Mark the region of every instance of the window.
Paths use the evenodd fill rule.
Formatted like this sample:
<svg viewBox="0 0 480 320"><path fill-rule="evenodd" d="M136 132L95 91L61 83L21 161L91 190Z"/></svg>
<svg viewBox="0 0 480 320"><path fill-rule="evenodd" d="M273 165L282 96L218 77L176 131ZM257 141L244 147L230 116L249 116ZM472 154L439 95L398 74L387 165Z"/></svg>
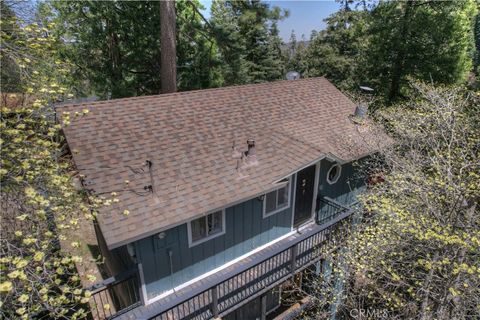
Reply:
<svg viewBox="0 0 480 320"><path fill-rule="evenodd" d="M224 224L225 220L225 215L224 210L220 210L199 218L193 220L188 223L189 234L189 238L190 246L195 245L213 238L217 236L221 235L225 232L225 228Z"/></svg>
<svg viewBox="0 0 480 320"><path fill-rule="evenodd" d="M290 204L289 202L290 180L285 186L279 189L270 192L265 194L263 216L267 217L281 210L288 208Z"/></svg>
<svg viewBox="0 0 480 320"><path fill-rule="evenodd" d="M333 184L337 182L340 176L341 172L341 166L337 164L334 164L329 170L327 173L327 181L329 184Z"/></svg>

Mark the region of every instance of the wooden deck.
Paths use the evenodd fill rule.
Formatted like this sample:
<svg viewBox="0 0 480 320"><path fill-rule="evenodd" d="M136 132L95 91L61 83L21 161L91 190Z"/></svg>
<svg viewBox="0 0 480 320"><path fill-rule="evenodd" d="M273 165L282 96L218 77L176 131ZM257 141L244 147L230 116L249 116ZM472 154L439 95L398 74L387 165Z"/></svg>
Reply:
<svg viewBox="0 0 480 320"><path fill-rule="evenodd" d="M189 319L209 319L223 316L258 297L283 282L296 273L300 272L320 259L320 249L322 244L336 227L338 223L351 215L353 211L346 208L337 209L328 221L322 224L310 223L296 233L218 272L177 291L155 302L145 306L139 306L118 316L114 316L115 319L145 319L166 320Z"/></svg>

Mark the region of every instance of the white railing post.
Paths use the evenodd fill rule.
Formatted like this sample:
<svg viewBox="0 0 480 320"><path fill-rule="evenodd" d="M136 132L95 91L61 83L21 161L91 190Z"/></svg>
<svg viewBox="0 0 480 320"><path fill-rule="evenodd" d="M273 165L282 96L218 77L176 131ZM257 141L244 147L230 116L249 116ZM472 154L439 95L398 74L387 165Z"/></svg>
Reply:
<svg viewBox="0 0 480 320"><path fill-rule="evenodd" d="M212 310L213 318L217 320L219 312L218 307L218 299L217 286L216 286L212 288Z"/></svg>
<svg viewBox="0 0 480 320"><path fill-rule="evenodd" d="M298 243L291 247L291 274L293 275L295 274L296 266L297 251Z"/></svg>

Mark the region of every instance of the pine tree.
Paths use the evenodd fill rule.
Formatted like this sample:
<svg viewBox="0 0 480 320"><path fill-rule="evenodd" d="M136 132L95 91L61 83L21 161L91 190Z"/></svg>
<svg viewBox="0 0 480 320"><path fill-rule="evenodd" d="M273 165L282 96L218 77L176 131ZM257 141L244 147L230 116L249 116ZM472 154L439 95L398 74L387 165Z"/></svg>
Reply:
<svg viewBox="0 0 480 320"><path fill-rule="evenodd" d="M375 7L372 11L368 32L371 36L369 48L366 52L368 68L367 73L376 86L391 102L405 94L404 90L408 77L412 77L435 83L451 84L464 82L472 66L471 54L473 49L473 21L476 11L474 0L460 1L426 1L384 2Z"/></svg>
<svg viewBox="0 0 480 320"><path fill-rule="evenodd" d="M341 0L340 10L324 20L327 24L326 29L318 33L310 43L305 58L305 76L325 76L339 87L346 89L355 89L362 84L370 85L376 89L377 94L392 102L408 92L407 79L411 77L431 82L449 84L463 83L472 69L474 17L477 11L473 0L457 1L388 1L369 4L365 1Z"/></svg>
<svg viewBox="0 0 480 320"><path fill-rule="evenodd" d="M239 17L234 11L230 2L224 1L213 1L211 8L211 17L210 22L214 30L214 32L221 56L224 63L221 72L225 84L241 84L250 82L246 60L246 42L239 29Z"/></svg>
<svg viewBox="0 0 480 320"><path fill-rule="evenodd" d="M68 49L63 53L77 65L77 77L87 80L96 94L114 98L159 93L161 68L160 63L161 50L160 29L160 2L146 1L59 2L53 1L49 3L53 10L50 18L59 22L55 31L58 36L68 41ZM197 89L218 85L218 75L214 60L209 57L217 54L212 48L213 39L204 36L205 31L199 15L185 2L176 2L177 50L178 84L179 90ZM197 6L201 6L197 1L192 1ZM201 67L202 72L195 71Z"/></svg>
<svg viewBox="0 0 480 320"><path fill-rule="evenodd" d="M299 72L303 76L308 75L306 64L306 55L305 57L306 49L306 40L302 37L301 41L297 41L295 32L292 30L289 42L285 54L286 58L286 71L295 71Z"/></svg>
<svg viewBox="0 0 480 320"><path fill-rule="evenodd" d="M284 64L281 49L282 43L278 33L277 22L287 15L276 7L270 8L268 4L254 0L248 1L215 1L212 5L212 17L211 21L217 35L217 42L222 56L226 64L223 71L226 84L233 84L270 81L281 78L284 72Z"/></svg>
<svg viewBox="0 0 480 320"><path fill-rule="evenodd" d="M368 17L368 12L351 10L352 1L344 1L341 5L341 10L326 18L327 28L317 33L310 42L306 54L306 64L308 69L307 76L324 76L341 88L349 89L355 87L357 82L359 81L358 76L362 58L362 52L367 34L365 30Z"/></svg>

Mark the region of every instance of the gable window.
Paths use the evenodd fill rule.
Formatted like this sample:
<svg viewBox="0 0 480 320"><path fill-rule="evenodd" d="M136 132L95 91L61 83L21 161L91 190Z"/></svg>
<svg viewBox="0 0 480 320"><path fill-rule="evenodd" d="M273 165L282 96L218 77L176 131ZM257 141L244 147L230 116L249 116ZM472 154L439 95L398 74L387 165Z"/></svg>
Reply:
<svg viewBox="0 0 480 320"><path fill-rule="evenodd" d="M327 173L327 181L329 184L333 184L337 182L340 177L341 173L341 166L338 164L334 164L329 170Z"/></svg>
<svg viewBox="0 0 480 320"><path fill-rule="evenodd" d="M225 212L226 211L222 210L217 211L191 221L188 223L189 241L191 246L198 244L213 238L221 235L225 233Z"/></svg>
<svg viewBox="0 0 480 320"><path fill-rule="evenodd" d="M287 208L290 206L290 199L289 195L290 191L290 179L287 184L281 188L272 191L266 194L265 195L263 203L263 217L267 217Z"/></svg>

